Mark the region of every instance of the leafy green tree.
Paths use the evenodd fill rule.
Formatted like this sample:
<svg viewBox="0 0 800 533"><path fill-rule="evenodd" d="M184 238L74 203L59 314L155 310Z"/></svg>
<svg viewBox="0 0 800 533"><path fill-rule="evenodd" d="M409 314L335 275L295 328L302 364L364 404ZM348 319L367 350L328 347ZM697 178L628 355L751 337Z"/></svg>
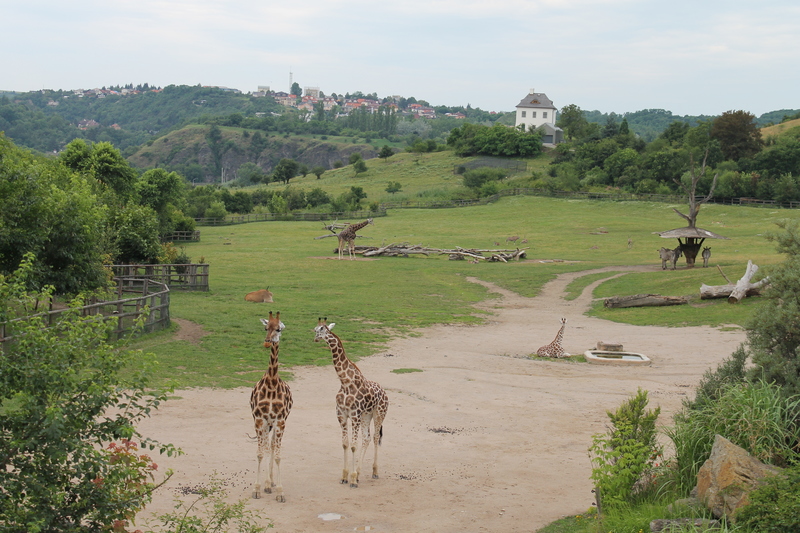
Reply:
<svg viewBox="0 0 800 533"><path fill-rule="evenodd" d="M141 264L157 263L162 249L160 244L158 218L152 208L141 205L131 204L113 212L110 220L113 233L113 243L115 250L115 260L120 263Z"/></svg>
<svg viewBox="0 0 800 533"><path fill-rule="evenodd" d="M639 162L639 154L633 149L629 148L625 148L614 153L605 160L603 167L609 177L616 183L622 176L636 167Z"/></svg>
<svg viewBox="0 0 800 533"><path fill-rule="evenodd" d="M389 181L385 190L387 192L391 194L393 194L401 191L402 190L402 186L399 182L393 181Z"/></svg>
<svg viewBox="0 0 800 533"><path fill-rule="evenodd" d="M394 155L394 150L390 147L388 145L384 145L381 149L378 154L378 157L382 158L387 162L388 162L388 158Z"/></svg>
<svg viewBox="0 0 800 533"><path fill-rule="evenodd" d="M321 177L324 173L326 169L322 166L317 165L319 166L315 166L311 169L311 173L315 175L319 180Z"/></svg>
<svg viewBox="0 0 800 533"><path fill-rule="evenodd" d="M753 375L762 377L766 381L780 385L786 396L800 394L800 222L786 220L777 224L785 232L768 235L769 239L777 243L778 252L786 255L784 262L771 271L769 288L766 293L767 301L756 309L751 322L748 326L748 342L754 366Z"/></svg>
<svg viewBox="0 0 800 533"><path fill-rule="evenodd" d="M103 264L105 250L103 245L107 208L95 197L91 178L70 171L58 161L36 157L16 147L0 133L0 274L8 274L16 269L25 253L32 252L37 256L33 289L53 284L57 293L73 294L106 286L108 280Z"/></svg>
<svg viewBox="0 0 800 533"><path fill-rule="evenodd" d="M572 140L582 138L587 129L588 123L581 108L575 104L570 104L561 109L557 123L557 126L562 128L565 132L568 139Z"/></svg>
<svg viewBox="0 0 800 533"><path fill-rule="evenodd" d="M291 87L290 90L290 94L291 94L298 97L302 96L302 90L298 82L294 82Z"/></svg>
<svg viewBox="0 0 800 533"><path fill-rule="evenodd" d="M101 142L89 146L81 139L76 139L69 144L59 158L68 168L92 177L113 192L122 203L131 199L134 193L137 176L136 172L111 143Z"/></svg>
<svg viewBox="0 0 800 533"><path fill-rule="evenodd" d="M353 163L353 168L356 176L360 173L367 172L368 168L364 160L360 158Z"/></svg>
<svg viewBox="0 0 800 533"><path fill-rule="evenodd" d="M254 184L263 182L266 177L266 173L256 164L252 162L246 162L239 167L238 172L239 177L246 183Z"/></svg>
<svg viewBox="0 0 800 533"><path fill-rule="evenodd" d="M279 181L288 184L291 179L297 175L299 167L298 162L292 159L284 158L279 161L279 162L273 170L272 176L274 181Z"/></svg>
<svg viewBox="0 0 800 533"><path fill-rule="evenodd" d="M713 121L710 133L711 138L718 140L722 151L726 159L737 161L742 158L750 157L758 153L763 147L764 143L762 139L760 130L755 121L755 116L749 112L740 111L727 111Z"/></svg>
<svg viewBox="0 0 800 533"><path fill-rule="evenodd" d="M358 152L354 152L349 155L348 161L349 159L349 164L354 165L358 160L362 160L363 158L362 154Z"/></svg>
<svg viewBox="0 0 800 533"><path fill-rule="evenodd" d="M176 220L172 219L174 214L183 217L179 207L184 203L185 183L181 176L174 172L168 172L160 167L146 171L136 183L136 191L142 205L150 207L157 213L159 222L159 234L164 237L175 230Z"/></svg>
<svg viewBox="0 0 800 533"><path fill-rule="evenodd" d="M47 328L46 319L33 313L35 296L27 291L34 276L34 256L28 253L18 269L8 277L0 275L0 320L19 318L13 325L14 340L5 343L0 353L0 472L0 522L3 530L11 533L112 531L122 527L151 499L157 466L147 455L140 452L134 440L172 456L176 449L144 438L136 426L166 399L166 391L154 391L149 382L150 360L137 353L113 346L106 341L112 320L99 321L96 316L82 316L78 310L67 311L55 325Z"/></svg>

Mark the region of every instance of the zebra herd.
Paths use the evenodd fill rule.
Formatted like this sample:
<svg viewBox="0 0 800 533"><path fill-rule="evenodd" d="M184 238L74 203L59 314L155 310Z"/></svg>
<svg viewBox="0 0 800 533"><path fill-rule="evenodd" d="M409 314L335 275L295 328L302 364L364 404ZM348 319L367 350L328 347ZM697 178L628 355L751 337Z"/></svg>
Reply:
<svg viewBox="0 0 800 533"><path fill-rule="evenodd" d="M662 247L658 250L662 263L662 270L666 270L668 262L672 264L672 270L676 270L676 264L678 260L682 255L682 247L680 245L674 249L669 249ZM708 266L708 262L711 256L711 252L710 247L704 247L702 252L703 264L704 268Z"/></svg>

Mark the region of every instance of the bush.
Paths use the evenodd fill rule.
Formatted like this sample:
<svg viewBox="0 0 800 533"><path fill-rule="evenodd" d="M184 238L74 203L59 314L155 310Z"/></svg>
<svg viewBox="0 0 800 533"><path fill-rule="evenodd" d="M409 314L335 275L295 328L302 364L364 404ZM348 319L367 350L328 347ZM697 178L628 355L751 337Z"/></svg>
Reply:
<svg viewBox="0 0 800 533"><path fill-rule="evenodd" d="M133 440L171 455L176 449L144 439L135 427L166 399L166 392L149 391L149 365L140 353L123 350L106 342L113 321L81 316L79 309L67 310L56 324L46 328L45 317L31 316L37 299L48 298L51 294L28 295L24 288L31 274L34 257L29 253L19 268L9 277L0 276L0 321L21 318L13 324L14 340L7 341L0 352L0 453L0 530L11 532L63 532L108 531L130 519L150 500L157 465L139 451Z"/></svg>
<svg viewBox="0 0 800 533"><path fill-rule="evenodd" d="M645 411L648 403L647 391L639 389L636 395L625 402L615 413L607 412L613 426L604 434L593 435L593 443L589 450L593 467L591 477L594 481L598 508L602 512L612 509L618 509L632 502L637 490L642 488L645 475L654 465L661 451L656 441L656 422L661 408Z"/></svg>
<svg viewBox="0 0 800 533"><path fill-rule="evenodd" d="M772 533L794 533L800 530L800 466L796 466L786 470L780 475L766 479L764 484L749 494L749 504L738 511L735 516L737 525L749 528L753 531Z"/></svg>
<svg viewBox="0 0 800 533"><path fill-rule="evenodd" d="M675 426L666 432L673 442L675 450L676 481L678 490L685 495L696 483L697 472L710 455L715 435L719 434L746 450L761 461L778 466L784 466L795 457L794 448L800 440L800 429L796 421L800 412L800 397L784 399L780 386L762 381L724 386L717 401L710 401L693 410L685 410L675 416Z"/></svg>

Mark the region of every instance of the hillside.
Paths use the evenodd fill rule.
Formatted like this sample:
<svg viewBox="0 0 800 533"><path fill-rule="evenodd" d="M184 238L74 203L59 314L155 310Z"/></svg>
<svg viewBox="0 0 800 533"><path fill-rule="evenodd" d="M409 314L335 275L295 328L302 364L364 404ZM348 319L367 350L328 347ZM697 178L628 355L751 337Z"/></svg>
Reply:
<svg viewBox="0 0 800 533"><path fill-rule="evenodd" d="M369 144L356 142L356 138L331 136L279 134L229 127L220 127L221 139L218 143L220 155L218 167L208 136L211 127L203 125L190 125L148 142L143 145L127 158L130 163L139 168L161 167L181 171L189 180L206 181L219 180L215 169L224 169L226 181L234 179L240 166L247 162L255 163L269 174L282 158L291 158L311 168L318 165L328 169L333 168L337 162L347 165L350 154L358 152L365 159L375 158L382 143Z"/></svg>
<svg viewBox="0 0 800 533"><path fill-rule="evenodd" d="M792 120L786 122L762 128L761 129L762 138L766 139L770 137L778 137L786 135L792 136L800 138L800 118Z"/></svg>

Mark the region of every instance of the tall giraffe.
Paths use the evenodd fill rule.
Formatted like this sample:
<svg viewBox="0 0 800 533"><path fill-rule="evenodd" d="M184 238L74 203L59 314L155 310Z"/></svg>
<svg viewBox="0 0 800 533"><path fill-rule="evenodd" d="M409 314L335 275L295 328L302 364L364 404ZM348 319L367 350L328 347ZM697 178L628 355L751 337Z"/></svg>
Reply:
<svg viewBox="0 0 800 533"><path fill-rule="evenodd" d="M388 409L388 397L383 389L378 383L367 380L357 366L347 358L340 338L331 331L336 323L327 324L325 318L320 318L315 329L315 342L323 341L327 343L332 353L334 366L341 383L340 389L336 396L336 406L337 416L342 429L342 442L344 461L341 483L345 484L349 482L351 487L357 487L361 466L369 444L370 434L370 422L374 420L374 453L372 478L378 479L378 450L383 434L382 425ZM352 468L349 466L352 457Z"/></svg>
<svg viewBox="0 0 800 533"><path fill-rule="evenodd" d="M281 443L286 421L292 408L292 397L288 385L280 379L278 372L278 354L281 333L286 326L280 321L280 311L275 315L270 311L268 320L260 319L267 332L264 344L271 352L268 370L254 388L251 394L250 403L258 441L258 462L257 481L252 498L261 498L261 463L266 451L270 453L269 474L264 489L264 493L272 493L272 487L276 488L276 501L285 502L280 472L281 450ZM273 477L273 465L275 471Z"/></svg>
<svg viewBox="0 0 800 533"><path fill-rule="evenodd" d="M564 334L565 327L567 320L566 318L561 318L561 327L552 343L541 347L537 351L537 356L544 357L552 357L559 358L568 357L568 354L564 350L562 346L563 332Z"/></svg>
<svg viewBox="0 0 800 533"><path fill-rule="evenodd" d="M338 247L339 259L343 259L343 248L346 244L348 248L350 259L353 260L355 256L355 244L356 232L367 225L374 225L373 218L369 218L362 222L348 225L347 227L337 234L339 243Z"/></svg>

